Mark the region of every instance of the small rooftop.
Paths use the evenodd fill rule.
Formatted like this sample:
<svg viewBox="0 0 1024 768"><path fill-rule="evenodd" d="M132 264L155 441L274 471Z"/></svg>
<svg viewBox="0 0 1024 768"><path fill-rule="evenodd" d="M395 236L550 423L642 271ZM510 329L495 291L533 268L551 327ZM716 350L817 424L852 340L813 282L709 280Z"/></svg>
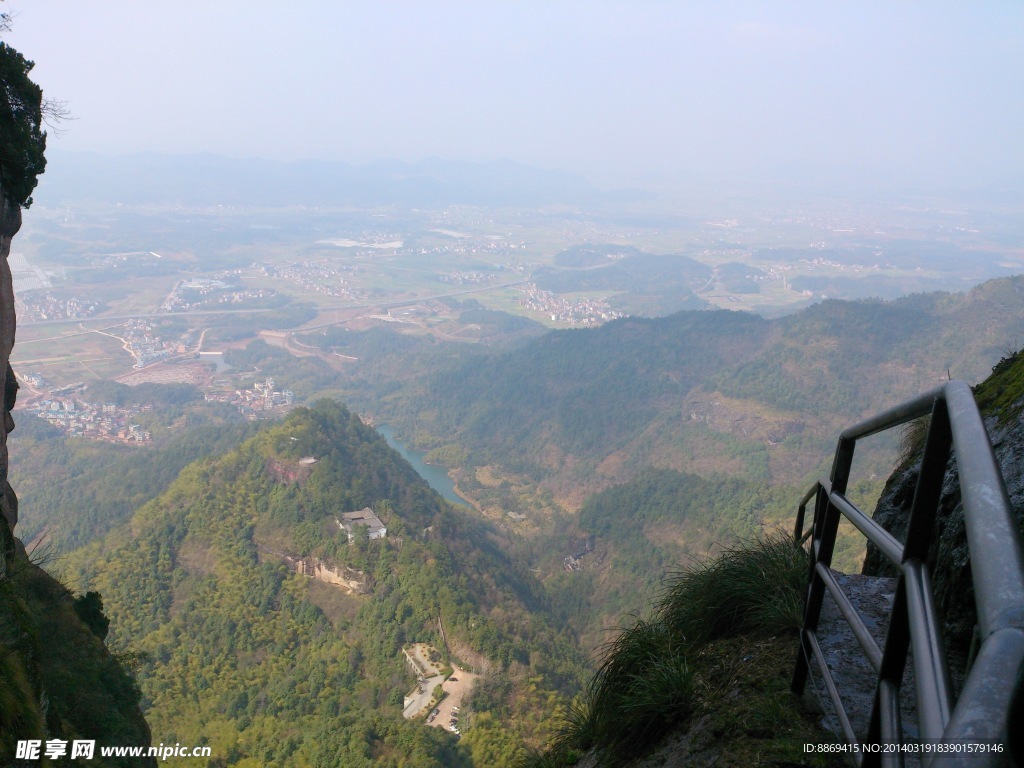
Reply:
<svg viewBox="0 0 1024 768"><path fill-rule="evenodd" d="M350 541L353 536L353 529L358 525L366 526L369 539L384 538L388 529L369 506L359 511L343 513L338 521L339 527L347 531Z"/></svg>

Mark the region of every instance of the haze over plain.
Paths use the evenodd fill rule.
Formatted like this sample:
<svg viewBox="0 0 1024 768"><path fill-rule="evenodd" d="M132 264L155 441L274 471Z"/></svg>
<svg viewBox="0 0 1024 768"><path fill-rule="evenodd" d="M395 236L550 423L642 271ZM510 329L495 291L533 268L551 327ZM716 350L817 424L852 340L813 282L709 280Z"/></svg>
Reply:
<svg viewBox="0 0 1024 768"><path fill-rule="evenodd" d="M64 101L74 118L50 136L50 149L104 152L212 153L238 157L342 160L359 163L380 159L511 160L540 167L575 171L602 185L695 186L785 180L843 186L963 189L1020 183L1024 160L1018 128L1024 121L1024 8L1015 3L731 3L724 6L689 3L364 3L168 2L83 4L16 0L5 3L15 22L6 40L38 64L33 75L49 98ZM38 197L45 203L45 176Z"/></svg>

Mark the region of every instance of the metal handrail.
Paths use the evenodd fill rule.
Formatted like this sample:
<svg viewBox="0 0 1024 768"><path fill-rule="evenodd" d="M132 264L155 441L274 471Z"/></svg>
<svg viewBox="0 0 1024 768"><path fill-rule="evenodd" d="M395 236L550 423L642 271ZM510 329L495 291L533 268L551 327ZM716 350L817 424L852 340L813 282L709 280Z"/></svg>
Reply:
<svg viewBox="0 0 1024 768"><path fill-rule="evenodd" d="M903 745L899 692L909 651L913 656L917 709L921 738L918 755L926 766L968 765L978 767L1007 763L1006 750L1009 724L1007 720L1024 660L1024 558L1005 486L979 412L967 383L954 381L841 432L829 480L817 482L799 504L794 539L802 545L810 536L812 558L806 607L792 690L799 695L804 689L812 657L821 673L857 766L903 766L904 752L889 745ZM969 549L981 644L958 699L954 697L926 562L951 449L955 451ZM901 543L845 497L857 440L931 414L905 542ZM830 568L840 516L848 518L899 570L886 640L881 650L833 576ZM826 589L833 597L878 676L867 734L857 738L818 643L817 630ZM804 532L806 506L815 499L813 525Z"/></svg>

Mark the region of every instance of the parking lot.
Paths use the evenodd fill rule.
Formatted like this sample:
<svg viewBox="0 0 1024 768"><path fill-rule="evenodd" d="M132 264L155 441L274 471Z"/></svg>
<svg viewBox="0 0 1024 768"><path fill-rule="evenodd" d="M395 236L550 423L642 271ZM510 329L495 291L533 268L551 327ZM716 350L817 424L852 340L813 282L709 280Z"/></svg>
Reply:
<svg viewBox="0 0 1024 768"><path fill-rule="evenodd" d="M442 701L436 708L438 712L428 724L432 726L451 730L451 722L454 718L461 731L461 724L458 717L461 713L462 706L478 676L465 670L458 666L453 664L453 673L442 685L446 695Z"/></svg>

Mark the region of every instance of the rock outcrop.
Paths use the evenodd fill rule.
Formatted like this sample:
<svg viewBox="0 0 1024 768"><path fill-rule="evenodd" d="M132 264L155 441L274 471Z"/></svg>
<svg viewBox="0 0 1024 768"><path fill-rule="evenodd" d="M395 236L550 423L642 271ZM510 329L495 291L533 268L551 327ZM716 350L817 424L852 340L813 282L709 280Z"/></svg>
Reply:
<svg viewBox="0 0 1024 768"><path fill-rule="evenodd" d="M283 560L288 568L296 573L331 585L340 587L350 594L364 594L368 592L364 574L360 571L346 567L336 569L331 567L319 558L309 557L302 559L294 558L287 555L282 555Z"/></svg>
<svg viewBox="0 0 1024 768"><path fill-rule="evenodd" d="M17 524L18 516L17 499L8 481L8 458L7 435L15 426L10 412L14 405L18 386L9 361L15 340L16 322L12 274L8 262L12 240L21 227L21 208L7 198L0 186L0 371L3 377L3 413L0 419L0 512L11 532Z"/></svg>

